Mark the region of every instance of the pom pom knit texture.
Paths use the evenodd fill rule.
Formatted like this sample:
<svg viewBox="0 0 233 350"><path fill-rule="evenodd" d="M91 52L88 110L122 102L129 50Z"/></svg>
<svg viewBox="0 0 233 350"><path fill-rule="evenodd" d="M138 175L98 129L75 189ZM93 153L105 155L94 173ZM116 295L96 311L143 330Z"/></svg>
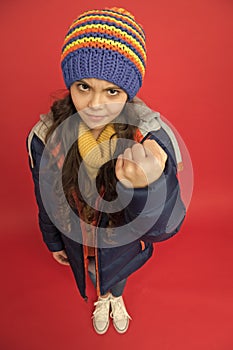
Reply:
<svg viewBox="0 0 233 350"><path fill-rule="evenodd" d="M85 78L97 78L109 81L117 85L126 91L130 99L134 97L141 86L145 72L146 60L145 34L141 26L137 23L132 15L123 9L113 8L114 9L93 10L85 12L76 19L71 25L65 38L62 50L61 62L64 79L68 89L73 82Z"/></svg>

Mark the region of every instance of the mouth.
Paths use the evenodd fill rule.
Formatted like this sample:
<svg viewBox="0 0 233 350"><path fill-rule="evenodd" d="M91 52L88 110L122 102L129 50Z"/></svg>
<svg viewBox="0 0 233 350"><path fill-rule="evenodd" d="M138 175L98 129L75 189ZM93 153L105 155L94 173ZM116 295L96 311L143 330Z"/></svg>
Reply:
<svg viewBox="0 0 233 350"><path fill-rule="evenodd" d="M89 120L95 122L100 122L104 120L105 119L107 118L105 116L95 115L86 114L86 116L88 119Z"/></svg>

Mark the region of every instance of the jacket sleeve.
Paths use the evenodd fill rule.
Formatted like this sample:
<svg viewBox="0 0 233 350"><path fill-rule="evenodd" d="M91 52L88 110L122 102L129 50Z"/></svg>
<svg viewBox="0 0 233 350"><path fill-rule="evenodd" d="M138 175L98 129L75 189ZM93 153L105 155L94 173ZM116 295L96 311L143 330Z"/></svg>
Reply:
<svg viewBox="0 0 233 350"><path fill-rule="evenodd" d="M29 146L27 141L27 150L30 155L29 160L29 164L32 175L32 177L34 184L34 189L36 200L38 207L38 216L39 226L42 233L43 239L49 250L53 252L62 250L64 247L60 232L50 219L44 207L41 196L40 192L39 183L39 172L41 157L44 149L44 145L42 141L34 134ZM28 151L30 146L30 152Z"/></svg>
<svg viewBox="0 0 233 350"><path fill-rule="evenodd" d="M153 243L165 240L171 237L178 232L185 217L186 211L185 207L181 198L179 182L178 183L176 164L174 151L168 136L164 130L150 134L150 139L154 139L164 149L168 156L164 171L160 178L145 188L130 189L125 187L119 183L119 194L121 202L125 203L129 202L125 209L125 214L126 222L129 223L130 231L136 235L136 237L140 236L142 240Z"/></svg>

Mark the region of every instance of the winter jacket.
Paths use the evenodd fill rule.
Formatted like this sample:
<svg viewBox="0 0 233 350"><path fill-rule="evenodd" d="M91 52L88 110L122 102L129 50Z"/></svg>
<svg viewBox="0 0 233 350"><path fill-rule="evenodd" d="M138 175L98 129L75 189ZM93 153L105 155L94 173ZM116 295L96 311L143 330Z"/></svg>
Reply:
<svg viewBox="0 0 233 350"><path fill-rule="evenodd" d="M143 138L153 139L164 149L168 156L163 174L160 178L145 188L129 189L118 183L119 197L124 203L130 198L129 204L124 208L124 219L127 229L127 237L132 237L121 244L112 247L110 243L102 244L104 239L102 233L107 224L107 216L103 211L99 218L95 232L96 245L95 254L99 293L104 294L118 282L127 277L144 265L153 254L153 243L163 241L173 236L179 231L185 216L185 208L180 195L180 188L177 176L177 164L181 162L181 155L177 141L170 127L161 120L159 112L154 112L145 106L144 117L139 127ZM86 280L87 256L82 236L81 224L75 227L77 235L81 239L75 239L55 225L46 211L40 192L39 173L42 154L45 148L44 139L45 133L51 122L51 115L42 115L40 120L32 129L27 138L27 149L29 157L29 163L34 183L35 194L38 207L38 214L39 226L48 249L53 252L65 249L81 296L86 299ZM165 193L165 199L161 200L161 191ZM140 220L135 221L139 214ZM139 111L142 113L142 106Z"/></svg>

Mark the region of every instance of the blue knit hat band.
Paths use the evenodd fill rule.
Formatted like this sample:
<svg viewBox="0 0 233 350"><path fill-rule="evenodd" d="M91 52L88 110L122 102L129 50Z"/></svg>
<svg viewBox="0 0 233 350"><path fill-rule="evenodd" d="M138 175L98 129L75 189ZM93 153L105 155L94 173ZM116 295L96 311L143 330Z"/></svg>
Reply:
<svg viewBox="0 0 233 350"><path fill-rule="evenodd" d="M76 81L86 78L94 78L108 81L113 83L123 89L128 95L130 101L137 93L142 84L142 78L135 66L131 61L117 52L95 48L94 50L89 48L82 48L68 55L62 62L62 70L65 83L68 89Z"/></svg>

